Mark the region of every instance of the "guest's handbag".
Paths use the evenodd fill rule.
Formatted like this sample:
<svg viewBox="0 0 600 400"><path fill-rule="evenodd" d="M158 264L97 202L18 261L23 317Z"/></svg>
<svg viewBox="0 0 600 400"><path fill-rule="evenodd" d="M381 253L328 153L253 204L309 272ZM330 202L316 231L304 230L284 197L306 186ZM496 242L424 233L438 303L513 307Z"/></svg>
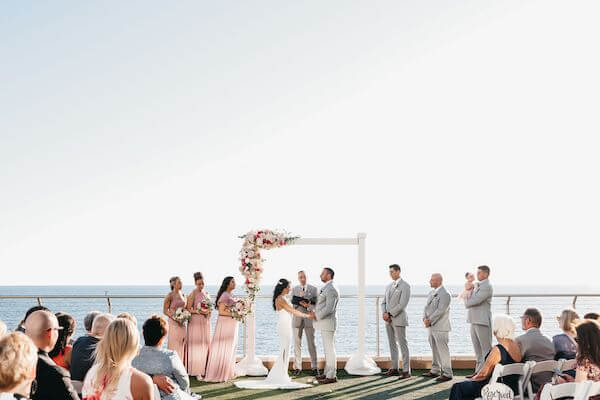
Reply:
<svg viewBox="0 0 600 400"><path fill-rule="evenodd" d="M510 400L514 399L514 393L512 389L508 386L502 383L496 383L490 383L484 386L481 391L481 398L484 400Z"/></svg>

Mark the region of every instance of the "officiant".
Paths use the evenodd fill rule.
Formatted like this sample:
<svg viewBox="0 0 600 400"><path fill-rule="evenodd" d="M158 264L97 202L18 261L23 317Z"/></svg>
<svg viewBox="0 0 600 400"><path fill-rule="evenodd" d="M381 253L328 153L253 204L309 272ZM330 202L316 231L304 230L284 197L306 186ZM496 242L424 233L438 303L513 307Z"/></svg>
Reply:
<svg viewBox="0 0 600 400"><path fill-rule="evenodd" d="M301 348L303 332L306 334L307 343L311 361L312 374L315 376L319 375L317 364L317 357L313 324L312 320L305 318L299 318L294 315L292 323L294 330L294 348L295 352L294 363L294 375L299 376L302 370L302 359ZM318 293L316 286L307 284L307 279L305 271L298 271L298 285L294 287L292 293L292 303L295 309L303 313L307 313L310 306L316 304Z"/></svg>

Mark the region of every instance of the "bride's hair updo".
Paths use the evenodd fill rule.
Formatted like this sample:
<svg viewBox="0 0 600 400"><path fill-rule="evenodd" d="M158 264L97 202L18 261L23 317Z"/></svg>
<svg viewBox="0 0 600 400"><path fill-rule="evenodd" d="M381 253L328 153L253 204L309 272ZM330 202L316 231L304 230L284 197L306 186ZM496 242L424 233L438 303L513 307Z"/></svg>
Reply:
<svg viewBox="0 0 600 400"><path fill-rule="evenodd" d="M288 287L290 283L287 279L281 278L278 282L274 289L273 296L273 306L274 310L278 310L276 308L276 300L278 296L282 293L284 289Z"/></svg>

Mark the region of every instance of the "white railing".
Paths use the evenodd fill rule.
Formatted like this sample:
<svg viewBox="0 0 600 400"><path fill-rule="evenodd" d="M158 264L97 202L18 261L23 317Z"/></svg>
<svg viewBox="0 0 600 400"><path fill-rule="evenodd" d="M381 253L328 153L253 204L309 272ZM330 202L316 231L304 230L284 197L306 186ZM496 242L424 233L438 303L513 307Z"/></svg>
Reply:
<svg viewBox="0 0 600 400"><path fill-rule="evenodd" d="M38 305L43 305L43 300L70 299L105 299L108 307L108 312L112 314L112 300L117 299L162 299L164 296L156 295L112 295L106 294L104 295L7 295L0 295L0 300L7 299L22 299L20 300L32 299L37 301ZM494 294L493 298L505 298L506 313L510 315L510 306L513 298L572 298L571 306L575 309L578 298L587 297L600 297L600 293L546 293L542 294ZM380 301L383 296L379 295L366 295L364 298L375 299L376 339L376 356L380 357L381 354L380 349ZM244 356L246 352L246 341L247 337L246 326L247 325L243 324L243 341ZM413 294L410 298L427 298L428 294ZM341 295L340 298L358 298L358 295ZM256 297L259 299L270 299L271 296L264 295Z"/></svg>

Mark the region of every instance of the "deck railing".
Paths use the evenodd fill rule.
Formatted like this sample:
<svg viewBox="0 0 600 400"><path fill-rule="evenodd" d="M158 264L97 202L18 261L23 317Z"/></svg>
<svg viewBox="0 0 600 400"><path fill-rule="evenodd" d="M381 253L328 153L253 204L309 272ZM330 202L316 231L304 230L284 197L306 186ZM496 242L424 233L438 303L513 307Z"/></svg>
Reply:
<svg viewBox="0 0 600 400"><path fill-rule="evenodd" d="M72 299L102 299L106 300L108 312L112 314L112 300L117 299L163 299L162 295L112 295L107 294L103 295L7 295L0 295L0 300L7 299L31 299L36 300L39 305L43 305L43 300ZM504 294L494 294L493 297L506 299L505 305L507 314L510 314L510 306L513 298L572 298L571 306L575 309L578 298L587 297L600 297L600 293L554 293L532 294L514 294L510 293ZM381 355L380 348L380 303L383 296L379 295L366 295L365 298L370 299L375 299L376 338L376 354L378 358ZM246 351L246 341L247 337L246 326L247 325L243 324L243 340L244 356ZM427 298L428 294L413 294L410 298ZM357 298L357 295L341 295L340 298ZM263 295L256 298L260 299L270 299L270 296Z"/></svg>

